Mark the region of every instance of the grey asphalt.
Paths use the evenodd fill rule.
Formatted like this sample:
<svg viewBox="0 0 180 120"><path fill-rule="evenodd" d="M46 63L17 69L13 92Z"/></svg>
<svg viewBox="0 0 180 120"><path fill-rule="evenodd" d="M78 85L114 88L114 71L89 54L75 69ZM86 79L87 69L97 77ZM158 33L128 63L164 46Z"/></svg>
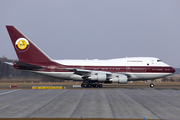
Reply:
<svg viewBox="0 0 180 120"><path fill-rule="evenodd" d="M180 119L180 90L160 90L148 88L140 89L125 89L120 88L118 89L75 89L53 90L42 90L20 89L4 89L0 90L0 118L80 118L81 116L84 118L120 118L143 119L144 117L147 119Z"/></svg>

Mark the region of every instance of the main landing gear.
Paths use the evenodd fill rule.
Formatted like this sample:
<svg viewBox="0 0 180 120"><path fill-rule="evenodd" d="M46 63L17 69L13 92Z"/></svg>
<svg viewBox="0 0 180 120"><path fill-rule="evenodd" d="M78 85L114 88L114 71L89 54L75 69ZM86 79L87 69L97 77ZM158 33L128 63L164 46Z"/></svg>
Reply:
<svg viewBox="0 0 180 120"><path fill-rule="evenodd" d="M98 84L90 82L83 82L81 85L82 88L92 88L90 87L97 88L102 88L103 86L103 85L98 83Z"/></svg>

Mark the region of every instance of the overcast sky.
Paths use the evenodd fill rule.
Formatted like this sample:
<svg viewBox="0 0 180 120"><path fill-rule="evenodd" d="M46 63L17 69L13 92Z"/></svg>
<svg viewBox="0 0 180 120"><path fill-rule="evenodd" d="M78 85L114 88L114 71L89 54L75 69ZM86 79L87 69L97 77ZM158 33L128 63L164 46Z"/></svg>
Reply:
<svg viewBox="0 0 180 120"><path fill-rule="evenodd" d="M175 67L180 67L180 0L104 0L0 0L0 58L4 55L8 58L13 59L17 59L15 52L6 29L4 25L12 25L17 27L22 32L40 48L52 59L107 59L127 57L156 57L162 59L162 61Z"/></svg>

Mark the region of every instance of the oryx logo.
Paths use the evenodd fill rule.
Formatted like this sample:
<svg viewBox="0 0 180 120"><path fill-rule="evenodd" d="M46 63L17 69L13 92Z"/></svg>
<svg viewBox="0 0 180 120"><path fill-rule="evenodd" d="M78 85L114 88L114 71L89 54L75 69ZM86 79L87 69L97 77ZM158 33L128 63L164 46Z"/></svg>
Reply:
<svg viewBox="0 0 180 120"><path fill-rule="evenodd" d="M29 43L27 39L23 38L19 38L19 40L18 38L15 44L15 46L17 50L22 52L26 51L29 47Z"/></svg>

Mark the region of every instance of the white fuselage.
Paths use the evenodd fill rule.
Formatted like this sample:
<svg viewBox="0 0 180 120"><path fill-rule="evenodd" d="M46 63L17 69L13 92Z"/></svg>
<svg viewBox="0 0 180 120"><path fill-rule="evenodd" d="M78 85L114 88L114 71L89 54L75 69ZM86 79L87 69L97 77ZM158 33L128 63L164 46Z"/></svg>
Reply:
<svg viewBox="0 0 180 120"><path fill-rule="evenodd" d="M102 72L119 73L128 74L129 76L128 80L143 80L154 79L164 77L169 75L173 73L174 72L170 72L170 66L164 63L157 58L147 57L133 57L129 58L123 58L104 60L96 60L98 59L90 60L53 60L56 62L60 64L74 68L89 70L95 71ZM50 72L46 72L38 71L37 73L45 74L50 76L57 77L63 79L82 80L82 76L75 74L73 73L75 72L58 72L54 70L53 72L53 70ZM169 69L169 73L168 71Z"/></svg>

